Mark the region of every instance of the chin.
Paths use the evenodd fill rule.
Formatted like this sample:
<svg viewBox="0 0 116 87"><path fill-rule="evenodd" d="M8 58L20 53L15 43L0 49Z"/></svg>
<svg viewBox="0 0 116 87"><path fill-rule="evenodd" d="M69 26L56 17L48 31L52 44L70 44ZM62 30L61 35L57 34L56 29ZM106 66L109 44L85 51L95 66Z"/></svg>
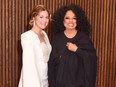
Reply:
<svg viewBox="0 0 116 87"><path fill-rule="evenodd" d="M41 29L45 29L47 27L45 26L46 27L41 27Z"/></svg>
<svg viewBox="0 0 116 87"><path fill-rule="evenodd" d="M70 29L76 29L74 27L72 28L67 28Z"/></svg>

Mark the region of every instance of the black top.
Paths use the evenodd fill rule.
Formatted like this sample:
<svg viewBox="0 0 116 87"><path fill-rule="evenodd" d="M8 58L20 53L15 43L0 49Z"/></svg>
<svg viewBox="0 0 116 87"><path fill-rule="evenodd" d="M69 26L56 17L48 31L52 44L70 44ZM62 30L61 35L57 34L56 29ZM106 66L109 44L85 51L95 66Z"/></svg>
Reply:
<svg viewBox="0 0 116 87"><path fill-rule="evenodd" d="M61 33L56 35L53 40L52 45L52 50L48 64L48 78L50 86L51 87L95 87L96 71L96 67L97 63L96 58L96 53L92 43L89 37L81 32L79 32L72 38L67 38L64 33L64 32ZM77 45L78 47L77 51L75 52L69 51L66 46L67 41L68 42L71 42Z"/></svg>

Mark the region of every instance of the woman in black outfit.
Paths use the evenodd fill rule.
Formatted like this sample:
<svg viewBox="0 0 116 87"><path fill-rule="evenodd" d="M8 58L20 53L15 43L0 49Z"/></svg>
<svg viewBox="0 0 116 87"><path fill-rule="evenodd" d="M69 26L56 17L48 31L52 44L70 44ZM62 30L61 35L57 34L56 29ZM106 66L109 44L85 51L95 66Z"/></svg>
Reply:
<svg viewBox="0 0 116 87"><path fill-rule="evenodd" d="M78 6L73 4L74 5L65 6L60 8L54 13L53 17L53 21L54 37L52 43L52 50L48 64L48 74L49 86L52 87L95 87L96 71L97 62L96 57L96 52L93 45L91 40L89 37L90 30L90 26L85 15L84 11Z"/></svg>

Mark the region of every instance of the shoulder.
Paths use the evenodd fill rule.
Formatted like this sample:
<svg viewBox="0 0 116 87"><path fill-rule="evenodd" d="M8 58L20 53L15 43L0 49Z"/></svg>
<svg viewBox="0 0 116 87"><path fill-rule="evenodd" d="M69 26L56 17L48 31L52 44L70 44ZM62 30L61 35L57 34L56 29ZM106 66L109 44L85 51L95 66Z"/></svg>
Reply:
<svg viewBox="0 0 116 87"><path fill-rule="evenodd" d="M32 30L28 30L28 31L22 33L21 36L21 40L30 42L34 41L32 40L37 37L35 33L34 35L34 32Z"/></svg>
<svg viewBox="0 0 116 87"><path fill-rule="evenodd" d="M78 37L79 41L85 42L88 43L86 42L91 42L91 40L90 36L82 32L78 32Z"/></svg>
<svg viewBox="0 0 116 87"><path fill-rule="evenodd" d="M79 33L78 31L78 35L82 40L82 38L85 39L83 38L88 39L90 38L89 35L88 35L85 33L80 31Z"/></svg>
<svg viewBox="0 0 116 87"><path fill-rule="evenodd" d="M64 34L64 32L59 32L61 33L56 33L54 36L55 39L62 38Z"/></svg>
<svg viewBox="0 0 116 87"><path fill-rule="evenodd" d="M31 36L32 32L33 31L29 30L27 31L22 33L21 36L22 37Z"/></svg>
<svg viewBox="0 0 116 87"><path fill-rule="evenodd" d="M52 44L55 44L61 42L63 40L64 36L63 32L61 33L57 33L54 35L53 36L52 40Z"/></svg>

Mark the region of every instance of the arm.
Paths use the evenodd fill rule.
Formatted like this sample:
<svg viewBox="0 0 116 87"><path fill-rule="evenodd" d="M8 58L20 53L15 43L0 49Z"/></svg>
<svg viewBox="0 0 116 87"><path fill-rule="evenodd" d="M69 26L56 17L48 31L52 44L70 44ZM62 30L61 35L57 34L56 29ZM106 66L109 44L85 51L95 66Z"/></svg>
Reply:
<svg viewBox="0 0 116 87"><path fill-rule="evenodd" d="M33 44L32 39L29 38L31 37L25 36L22 35L21 38L21 43L23 51L23 57L22 55L23 60L22 58L23 62L22 75L23 80L22 85L23 83L23 87L36 87L38 84L38 77L35 64L34 57L35 57L34 54Z"/></svg>
<svg viewBox="0 0 116 87"><path fill-rule="evenodd" d="M57 42L53 41L52 44L52 50L50 56L50 58L48 62L48 76L49 86L51 87L55 87L55 82L56 76L55 72L56 74L55 70L55 66L57 61L55 57L57 55L57 51L55 47L56 47L55 44Z"/></svg>
<svg viewBox="0 0 116 87"><path fill-rule="evenodd" d="M95 63L97 63L96 56L96 52L91 41L88 36L82 35L81 34L81 39L77 42L74 43L68 42L66 45L68 49L69 50L73 52L75 52L75 54L79 57L77 58L81 58L83 61L85 72L85 83L86 87L94 87L95 86L96 72L96 68L97 64Z"/></svg>
<svg viewBox="0 0 116 87"><path fill-rule="evenodd" d="M77 48L76 53L78 57L83 59L83 61L85 72L85 86L88 87L95 87L96 74L97 66L97 57L96 59L97 55L96 57L96 52L91 41L89 37L82 36L84 37L80 42L78 45L78 50Z"/></svg>
<svg viewBox="0 0 116 87"><path fill-rule="evenodd" d="M78 48L78 51L77 49L76 53L79 57L80 58L84 59L83 60L84 67L85 71L85 83L86 87L95 87L96 74L97 66L97 62L96 58L97 60L96 56L95 49L84 49Z"/></svg>

